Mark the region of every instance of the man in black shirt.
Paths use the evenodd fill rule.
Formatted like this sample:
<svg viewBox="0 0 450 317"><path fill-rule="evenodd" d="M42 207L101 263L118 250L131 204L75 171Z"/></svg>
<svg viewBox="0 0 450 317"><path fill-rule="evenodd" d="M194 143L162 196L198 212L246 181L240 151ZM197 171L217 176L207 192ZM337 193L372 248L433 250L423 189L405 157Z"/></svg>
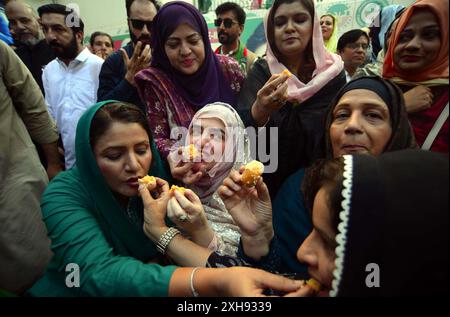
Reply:
<svg viewBox="0 0 450 317"><path fill-rule="evenodd" d="M149 63L145 61L150 59L151 53L150 47L151 29L151 24L159 6L155 0L126 0L126 5L128 21L128 25L130 32L131 42L123 48L109 56L103 64L99 78L98 101L112 99L135 104L145 111L145 106L140 99L134 81L134 76L141 70L149 66ZM147 58L141 58L144 54Z"/></svg>
<svg viewBox="0 0 450 317"><path fill-rule="evenodd" d="M54 54L44 39L38 20L38 16L31 6L19 0L14 0L9 2L5 7L5 12L9 22L9 28L14 40L14 43L17 48L16 53L24 63L30 71L38 84L43 94L44 94L44 90L42 82L42 69L51 61L55 58Z"/></svg>

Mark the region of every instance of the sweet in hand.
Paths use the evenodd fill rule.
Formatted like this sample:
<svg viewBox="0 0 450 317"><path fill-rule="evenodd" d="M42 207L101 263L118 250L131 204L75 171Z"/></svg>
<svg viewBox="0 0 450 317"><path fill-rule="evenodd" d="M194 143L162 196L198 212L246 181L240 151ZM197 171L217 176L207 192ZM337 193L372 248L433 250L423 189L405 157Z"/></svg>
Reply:
<svg viewBox="0 0 450 317"><path fill-rule="evenodd" d="M142 178L138 179L138 182L140 186L147 186L147 188L149 191L153 191L157 186L157 182L155 177L147 175Z"/></svg>
<svg viewBox="0 0 450 317"><path fill-rule="evenodd" d="M264 171L264 165L260 162L255 160L245 165L241 180L244 185L248 187L252 187L256 186L257 183Z"/></svg>

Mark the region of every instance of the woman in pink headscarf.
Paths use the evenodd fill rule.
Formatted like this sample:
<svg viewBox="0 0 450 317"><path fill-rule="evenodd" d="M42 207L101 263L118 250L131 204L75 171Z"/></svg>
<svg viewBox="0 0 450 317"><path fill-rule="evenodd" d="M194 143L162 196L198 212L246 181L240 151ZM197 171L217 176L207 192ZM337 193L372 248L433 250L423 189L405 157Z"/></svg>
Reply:
<svg viewBox="0 0 450 317"><path fill-rule="evenodd" d="M275 173L264 175L272 197L286 178L300 168L310 165L314 158L324 154L318 152L323 134L322 129L329 104L338 91L346 83L342 59L337 55L327 51L324 44L318 17L312 0L275 0L265 19L266 36L268 41L266 56L255 62L241 90L238 100L238 111L245 125L257 127L278 127L277 135L270 133L266 144L278 144L278 152L275 158L271 152L271 159L277 160L278 167ZM292 75L281 74L287 68Z"/></svg>

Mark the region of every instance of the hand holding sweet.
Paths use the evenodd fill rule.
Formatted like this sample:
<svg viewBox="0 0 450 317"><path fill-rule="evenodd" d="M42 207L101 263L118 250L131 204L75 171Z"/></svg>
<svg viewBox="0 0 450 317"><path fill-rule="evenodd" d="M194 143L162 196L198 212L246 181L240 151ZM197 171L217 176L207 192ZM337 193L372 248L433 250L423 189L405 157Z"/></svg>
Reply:
<svg viewBox="0 0 450 317"><path fill-rule="evenodd" d="M262 178L259 179L255 187L249 188L242 185L242 174L244 170L242 166L239 172L232 170L229 175L224 181L218 192L231 216L239 227L241 231L241 238L246 255L256 260L268 253L269 249L269 245L274 235L272 223L272 209L270 196L267 187L264 183Z"/></svg>
<svg viewBox="0 0 450 317"><path fill-rule="evenodd" d="M195 184L204 176L204 172L200 171L194 172L192 168L193 168L195 163L184 160L183 157L183 148L181 147L177 150L173 151L169 154L167 158L171 172L173 178L178 180L188 185Z"/></svg>
<svg viewBox="0 0 450 317"><path fill-rule="evenodd" d="M169 184L164 180L156 177L157 187L153 192L156 198L154 198L146 186L140 186L139 191L144 207L144 232L152 241L157 242L162 233L168 228L165 223L165 219L168 202L170 197L169 192Z"/></svg>
<svg viewBox="0 0 450 317"><path fill-rule="evenodd" d="M305 285L303 281L298 280L294 280L267 272L262 270L244 267L229 267L231 268L221 269L224 273L218 274L219 279L213 282L220 285L218 296L249 297L263 297L265 290L270 289L280 292L286 293L285 297L304 297L312 295L312 289Z"/></svg>
<svg viewBox="0 0 450 317"><path fill-rule="evenodd" d="M272 75L263 87L258 91L256 99L252 107L251 112L254 119L261 125L269 118L274 111L278 110L284 106L288 98L287 94L289 74L284 73Z"/></svg>
<svg viewBox="0 0 450 317"><path fill-rule="evenodd" d="M208 221L202 204L199 198L192 190L186 189L184 193L178 190L173 191L173 193L168 203L167 210L167 215L171 221L175 223L177 227L181 229L191 237L193 241L202 246L207 247L213 238L214 237L214 233L211 228Z"/></svg>

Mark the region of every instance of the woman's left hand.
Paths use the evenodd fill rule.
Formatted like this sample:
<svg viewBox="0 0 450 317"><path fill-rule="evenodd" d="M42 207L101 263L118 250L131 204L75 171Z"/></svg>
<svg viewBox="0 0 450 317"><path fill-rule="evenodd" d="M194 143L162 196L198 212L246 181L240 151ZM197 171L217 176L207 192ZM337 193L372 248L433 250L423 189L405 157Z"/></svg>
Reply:
<svg viewBox="0 0 450 317"><path fill-rule="evenodd" d="M166 215L168 202L170 197L169 192L169 186L168 182L160 178L156 178L157 183L157 187L153 192L155 196L154 199L146 186L142 186L139 190L140 195L143 201L144 207L144 231L149 238L153 241L156 242L159 238L162 232L164 232L167 227L165 223L165 217Z"/></svg>
<svg viewBox="0 0 450 317"><path fill-rule="evenodd" d="M272 222L272 208L270 196L267 187L264 183L262 178L259 179L255 187L249 188L243 186L241 180L244 169L242 166L239 171L232 170L227 178L225 178L221 187L219 187L218 193L235 222L240 227L242 236L256 236L267 232L271 239L273 235Z"/></svg>
<svg viewBox="0 0 450 317"><path fill-rule="evenodd" d="M192 240L198 244L207 247L213 238L214 237L214 233L209 225L202 203L197 195L191 190L187 189L184 194L184 195L175 189L173 197L168 201L167 215L171 221L175 223L177 227L178 227L191 236Z"/></svg>
<svg viewBox="0 0 450 317"><path fill-rule="evenodd" d="M267 255L270 250L270 243L274 235L272 220L272 207L269 192L261 177L254 188L247 188L243 185L241 180L243 171L243 167L238 171L232 170L227 178L223 181L223 185L219 188L218 192L231 216L240 229L241 233L241 239L243 246L244 252L247 256L252 258L257 261L262 257Z"/></svg>

